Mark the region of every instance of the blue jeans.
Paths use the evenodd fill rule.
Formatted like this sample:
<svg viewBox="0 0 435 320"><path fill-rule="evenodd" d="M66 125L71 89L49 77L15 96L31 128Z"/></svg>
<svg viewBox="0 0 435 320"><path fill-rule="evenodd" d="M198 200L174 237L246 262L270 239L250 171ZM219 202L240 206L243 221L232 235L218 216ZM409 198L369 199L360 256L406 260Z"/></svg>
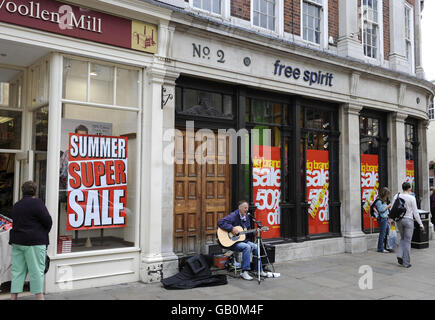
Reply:
<svg viewBox="0 0 435 320"><path fill-rule="evenodd" d="M253 261L255 266L254 269L257 270L257 264L258 266L257 257L258 253L257 248L257 244L249 241L247 242L239 242L235 244L229 248L230 250L238 252L242 252L242 270L244 271L248 271L252 268L250 268L250 264L251 252L253 253ZM262 269L261 258L260 261L260 272Z"/></svg>
<svg viewBox="0 0 435 320"><path fill-rule="evenodd" d="M387 233L388 223L388 218L383 218L379 217L378 220L380 233L379 234L377 251L382 253L385 247L385 238Z"/></svg>

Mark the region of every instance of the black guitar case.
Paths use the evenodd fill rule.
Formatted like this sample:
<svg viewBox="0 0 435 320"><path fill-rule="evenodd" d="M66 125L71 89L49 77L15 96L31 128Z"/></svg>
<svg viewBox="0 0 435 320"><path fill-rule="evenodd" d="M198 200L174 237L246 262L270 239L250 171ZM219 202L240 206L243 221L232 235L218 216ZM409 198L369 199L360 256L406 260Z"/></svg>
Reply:
<svg viewBox="0 0 435 320"><path fill-rule="evenodd" d="M213 275L209 268L210 267L206 259L203 255L196 255L186 260L185 264L181 271L177 274L171 277L161 280L161 282L166 289L190 289L195 287L214 286L223 285L227 284L227 275Z"/></svg>

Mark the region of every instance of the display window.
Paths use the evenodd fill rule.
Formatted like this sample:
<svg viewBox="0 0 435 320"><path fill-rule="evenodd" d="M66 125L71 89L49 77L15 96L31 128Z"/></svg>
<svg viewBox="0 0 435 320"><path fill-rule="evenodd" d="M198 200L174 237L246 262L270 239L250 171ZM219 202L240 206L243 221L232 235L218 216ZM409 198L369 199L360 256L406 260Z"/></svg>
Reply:
<svg viewBox="0 0 435 320"><path fill-rule="evenodd" d="M256 219L261 221L262 225L270 229L262 235L264 239L281 237L281 181L282 159L283 149L288 149L288 139L282 139L282 128L288 123L287 119L288 105L283 103L276 102L252 98L247 98L246 111L245 117L248 121L248 127L250 127L250 152L245 152L246 155L250 154L252 161L245 164L245 190L251 190L252 198L252 202L256 209L255 214Z"/></svg>
<svg viewBox="0 0 435 320"><path fill-rule="evenodd" d="M419 146L418 137L418 124L416 120L411 119L407 119L405 126L405 141L406 163L406 177L405 181L410 183L412 189L412 193L416 196L417 204L420 206L421 201L420 196L418 180L418 150Z"/></svg>
<svg viewBox="0 0 435 320"><path fill-rule="evenodd" d="M362 228L364 232L369 233L377 231L379 226L376 218L370 216L370 204L377 198L379 190L383 187L387 187L388 175L387 177L386 148L386 121L385 116L381 114L372 113L362 110L360 117L360 152L361 196Z"/></svg>
<svg viewBox="0 0 435 320"><path fill-rule="evenodd" d="M137 218L138 179L139 147L137 140L139 123L138 122L140 85L139 87L140 70L98 62L65 57L63 72L63 96L61 128L59 183L58 252L62 253L128 247L135 246Z"/></svg>
<svg viewBox="0 0 435 320"><path fill-rule="evenodd" d="M303 184L305 192L307 207L306 211L308 222L308 235L312 236L315 235L327 234L331 232L331 208L330 203L333 202L333 196L330 192L330 185L336 185L338 182L335 174L331 182L331 169L336 170L336 167L330 168L331 159L337 157L336 148L331 148L332 144L336 144L335 140L331 144L330 136L336 133L334 127L336 122L335 118L337 114L332 110L306 105L302 105L301 112L301 122L302 128L301 139L302 145L301 150L302 154L301 159L305 159L305 172Z"/></svg>

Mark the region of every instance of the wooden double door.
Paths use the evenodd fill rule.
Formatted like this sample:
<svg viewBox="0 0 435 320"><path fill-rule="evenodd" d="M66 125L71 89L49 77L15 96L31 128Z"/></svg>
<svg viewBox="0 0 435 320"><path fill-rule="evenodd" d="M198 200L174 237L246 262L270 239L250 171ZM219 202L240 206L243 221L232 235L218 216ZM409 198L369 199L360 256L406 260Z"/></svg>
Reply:
<svg viewBox="0 0 435 320"><path fill-rule="evenodd" d="M218 136L216 133L200 136L196 131L195 138L186 136L186 130L180 130L182 134L175 138L175 156L176 160L174 172L174 250L176 254L181 256L199 253L208 253L208 245L216 244L216 237L217 221L229 213L231 208L231 166L229 162L228 147L228 138Z"/></svg>

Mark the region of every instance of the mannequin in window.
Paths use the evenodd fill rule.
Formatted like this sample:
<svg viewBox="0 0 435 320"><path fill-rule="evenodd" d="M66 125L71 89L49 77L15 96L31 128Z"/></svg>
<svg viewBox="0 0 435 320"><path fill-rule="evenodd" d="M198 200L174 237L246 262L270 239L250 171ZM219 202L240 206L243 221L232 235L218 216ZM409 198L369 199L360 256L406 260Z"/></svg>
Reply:
<svg viewBox="0 0 435 320"><path fill-rule="evenodd" d="M69 151L68 149L65 151L61 151L60 158L59 182L59 201L62 202L66 202L67 189L68 169L68 163ZM78 134L88 134L88 129L85 125L80 125L76 127L74 132Z"/></svg>

